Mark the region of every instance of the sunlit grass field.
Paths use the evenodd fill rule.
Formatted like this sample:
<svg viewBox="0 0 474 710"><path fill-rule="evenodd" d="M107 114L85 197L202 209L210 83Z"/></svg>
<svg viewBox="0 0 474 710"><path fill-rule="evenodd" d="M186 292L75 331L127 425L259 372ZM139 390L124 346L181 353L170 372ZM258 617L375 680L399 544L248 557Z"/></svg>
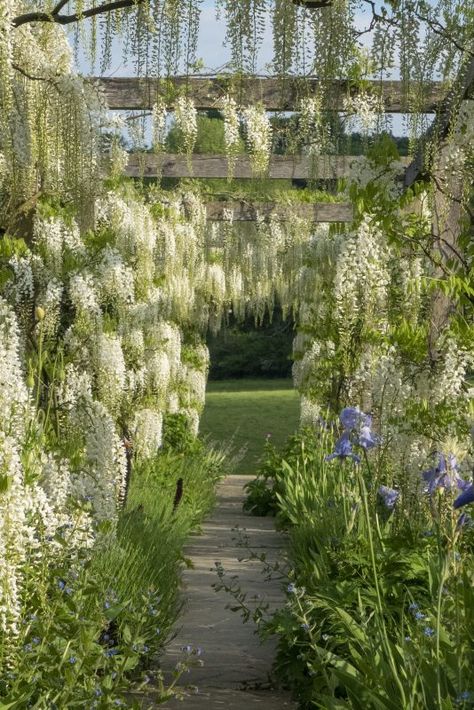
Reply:
<svg viewBox="0 0 474 710"><path fill-rule="evenodd" d="M227 443L232 441L234 453L245 448L246 452L235 468L234 473L254 473L261 455L267 435L271 434L271 441L277 446L283 445L287 437L297 429L299 417L299 399L291 380L267 379L241 379L208 382L206 405L201 421L200 433L213 441Z"/></svg>

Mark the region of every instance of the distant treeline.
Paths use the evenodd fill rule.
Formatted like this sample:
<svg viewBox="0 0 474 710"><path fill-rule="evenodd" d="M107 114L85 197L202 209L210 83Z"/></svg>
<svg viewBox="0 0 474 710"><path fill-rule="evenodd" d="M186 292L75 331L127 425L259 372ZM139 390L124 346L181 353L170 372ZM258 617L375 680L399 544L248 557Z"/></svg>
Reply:
<svg viewBox="0 0 474 710"><path fill-rule="evenodd" d="M290 377L292 362L291 357L294 332L292 318L283 320L281 310L278 306L271 320L267 314L261 326L256 326L253 318L249 318L243 323L237 323L232 318L217 336L209 336L208 341L211 362L210 371L210 379L227 379L257 377L280 378Z"/></svg>

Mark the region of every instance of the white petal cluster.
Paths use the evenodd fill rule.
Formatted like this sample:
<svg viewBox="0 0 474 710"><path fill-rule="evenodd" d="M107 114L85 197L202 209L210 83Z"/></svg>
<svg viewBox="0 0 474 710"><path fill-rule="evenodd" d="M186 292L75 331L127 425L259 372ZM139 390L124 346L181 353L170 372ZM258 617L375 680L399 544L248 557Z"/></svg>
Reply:
<svg viewBox="0 0 474 710"><path fill-rule="evenodd" d="M164 142L164 137L168 113L166 105L160 98L159 100L155 102L152 108L152 146L155 151L159 150Z"/></svg>
<svg viewBox="0 0 474 710"><path fill-rule="evenodd" d="M152 458L156 455L162 443L162 438L163 418L162 414L150 409L142 409L137 412L134 418L131 430L133 438L134 451L137 456L145 460Z"/></svg>
<svg viewBox="0 0 474 710"><path fill-rule="evenodd" d="M180 96L177 100L175 108L175 118L176 124L183 136L184 151L190 159L197 136L197 113L193 100L184 96Z"/></svg>
<svg viewBox="0 0 474 710"><path fill-rule="evenodd" d="M363 133L368 134L372 133L377 127L380 115L382 114L384 109L381 97L362 91L354 95L345 97L343 104L343 111L349 115L353 116L356 120L349 121L352 130L356 130L359 122Z"/></svg>
<svg viewBox="0 0 474 710"><path fill-rule="evenodd" d="M336 315L341 327L348 331L356 324L361 317L379 327L383 322L386 314L387 290L389 279L387 268L389 252L379 229L368 216L360 225L356 233L347 239L337 263L334 285L334 293L336 304Z"/></svg>
<svg viewBox="0 0 474 710"><path fill-rule="evenodd" d="M231 96L227 95L223 98L222 107L222 113L224 121L224 138L228 163L228 175L230 179L233 175L235 167L236 157L240 149L240 121L236 101Z"/></svg>
<svg viewBox="0 0 474 710"><path fill-rule="evenodd" d="M444 401L454 403L459 399L465 396L467 385L468 373L471 371L474 364L474 355L458 345L453 337L448 337L442 350L442 356L441 360L438 364L436 372L432 379L431 387L432 395L432 402L437 403Z"/></svg>
<svg viewBox="0 0 474 710"><path fill-rule="evenodd" d="M92 275L86 271L72 276L69 283L69 297L78 315L81 315L87 318L94 318L101 314L96 287Z"/></svg>
<svg viewBox="0 0 474 710"><path fill-rule="evenodd" d="M98 280L97 284L102 304L109 305L114 304L120 306L127 304L133 303L135 295L134 275L132 269L124 264L121 256L118 251L106 246L103 254L101 262L98 269Z"/></svg>
<svg viewBox="0 0 474 710"><path fill-rule="evenodd" d="M272 142L272 130L270 121L262 105L248 106L243 112L243 116L246 128L246 136L247 146L251 157L253 169L257 175L264 175L268 169L270 158Z"/></svg>
<svg viewBox="0 0 474 710"><path fill-rule="evenodd" d="M100 400L107 408L109 412L116 415L119 411L123 394L125 389L126 375L126 367L121 345L120 338L112 334L102 333L99 338L97 345L96 368L96 379L98 396Z"/></svg>
<svg viewBox="0 0 474 710"><path fill-rule="evenodd" d="M330 129L324 119L322 107L322 96L304 97L300 102L300 117L298 129L299 137L303 145L303 151L310 156L318 156L332 149Z"/></svg>

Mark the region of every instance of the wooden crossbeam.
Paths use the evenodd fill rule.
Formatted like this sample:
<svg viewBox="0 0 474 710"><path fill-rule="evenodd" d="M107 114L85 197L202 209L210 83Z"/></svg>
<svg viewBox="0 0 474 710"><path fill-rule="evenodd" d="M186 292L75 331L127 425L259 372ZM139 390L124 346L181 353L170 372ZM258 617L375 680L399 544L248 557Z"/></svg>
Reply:
<svg viewBox="0 0 474 710"><path fill-rule="evenodd" d="M185 77L177 76L166 80L122 77L105 77L93 79L99 83L105 95L109 108L119 110L150 110L158 96L162 96L172 110L177 96L184 93L190 97L198 110L208 110L222 107L222 100L230 91L242 106L263 102L268 111L297 110L300 96L314 95L322 90L330 92L333 111L343 111L343 100L348 94L355 95L359 89L350 85L348 81L321 81L309 78L288 78L284 81L274 78L244 77L233 82L231 77ZM397 113L410 111L406 99L406 88L400 81L366 82L368 89L377 93L382 88L385 111ZM445 88L441 82L433 82L425 87L425 99L422 111L429 113L433 112L445 96Z"/></svg>
<svg viewBox="0 0 474 710"><path fill-rule="evenodd" d="M350 203L299 203L288 205L269 203L250 203L241 201L239 202L210 202L206 204L207 216L208 221L229 221L229 212L232 212L234 221L255 221L259 218L268 219L273 216L283 221L289 221L299 218L319 223L350 222L353 218L353 209Z"/></svg>
<svg viewBox="0 0 474 710"><path fill-rule="evenodd" d="M324 7L328 7L332 5L332 0L293 0L293 3L300 6L303 6L309 9L316 9Z"/></svg>
<svg viewBox="0 0 474 710"><path fill-rule="evenodd" d="M142 154L130 153L125 173L129 177L152 177L185 178L189 177L202 178L228 178L228 166L227 159L224 155L194 154L191 159L191 171L186 156L173 154L156 154L148 153ZM325 155L313 159L300 156L288 156L272 155L269 170L268 177L274 179L299 179L304 180L313 179L330 180L346 177L350 174L351 164L357 158L353 156ZM247 155L237 156L234 169L234 178L250 179L254 177L250 159ZM401 158L406 165L410 162L410 158Z"/></svg>
<svg viewBox="0 0 474 710"><path fill-rule="evenodd" d="M474 91L474 57L464 67L453 87L447 95L440 106L435 119L421 141L420 146L413 160L408 166L405 173L405 187L409 187L416 181L425 175L427 171L427 154L433 141L442 142L448 135L450 130L455 123L462 103L473 97Z"/></svg>

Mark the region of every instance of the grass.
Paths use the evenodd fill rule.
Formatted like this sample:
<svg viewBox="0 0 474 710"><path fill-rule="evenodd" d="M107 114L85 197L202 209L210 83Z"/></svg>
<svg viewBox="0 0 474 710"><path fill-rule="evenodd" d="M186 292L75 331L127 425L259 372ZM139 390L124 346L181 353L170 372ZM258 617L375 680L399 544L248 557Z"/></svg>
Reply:
<svg viewBox="0 0 474 710"><path fill-rule="evenodd" d="M254 473L262 452L267 435L271 433L271 440L277 447L283 445L288 437L297 429L299 418L299 398L290 380L268 379L240 379L208 382L206 405L201 421L200 433L208 436L210 440L226 444L232 441L234 452L246 448L245 454L235 469L235 473Z"/></svg>

